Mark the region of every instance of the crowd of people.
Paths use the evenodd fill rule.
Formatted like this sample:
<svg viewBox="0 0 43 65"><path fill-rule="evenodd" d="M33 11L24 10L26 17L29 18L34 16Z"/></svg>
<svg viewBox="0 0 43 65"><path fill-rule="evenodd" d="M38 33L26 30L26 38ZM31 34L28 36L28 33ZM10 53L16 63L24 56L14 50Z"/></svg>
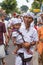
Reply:
<svg viewBox="0 0 43 65"><path fill-rule="evenodd" d="M1 11L0 14L0 47L2 48L3 46L4 51L3 49L4 54L3 52L4 56L2 57L1 58L3 65L6 65L6 63L4 59L5 57L5 51L7 55L8 54L7 50L10 39L11 39L13 44L15 48L13 53L12 54L16 55L15 62L14 64L17 65L33 65L33 60L34 52L37 52L38 54L38 59L40 57L43 51L43 13L42 11L39 15L39 17L37 17L37 25L35 25L34 20L35 16L34 13L30 12L24 13L21 15L22 14L13 13L11 17L7 20L6 15L7 14L3 11Z"/></svg>

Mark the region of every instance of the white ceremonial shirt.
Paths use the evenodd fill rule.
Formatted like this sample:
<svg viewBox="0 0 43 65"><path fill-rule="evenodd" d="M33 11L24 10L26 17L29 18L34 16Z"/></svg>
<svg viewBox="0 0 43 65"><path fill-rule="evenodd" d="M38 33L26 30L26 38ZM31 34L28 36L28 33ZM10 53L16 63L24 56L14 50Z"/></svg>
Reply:
<svg viewBox="0 0 43 65"><path fill-rule="evenodd" d="M29 30L26 30L26 28L24 23L23 21L21 28L20 27L20 32L21 32L24 38L25 42L29 42L30 43L34 41L38 41L38 36L37 32L34 28L30 26ZM18 54L19 52L23 52L25 57L25 58L33 56L32 55L27 53L25 48L22 48L18 50ZM31 47L30 50L33 51L33 47ZM27 56L26 57L26 55L27 55Z"/></svg>

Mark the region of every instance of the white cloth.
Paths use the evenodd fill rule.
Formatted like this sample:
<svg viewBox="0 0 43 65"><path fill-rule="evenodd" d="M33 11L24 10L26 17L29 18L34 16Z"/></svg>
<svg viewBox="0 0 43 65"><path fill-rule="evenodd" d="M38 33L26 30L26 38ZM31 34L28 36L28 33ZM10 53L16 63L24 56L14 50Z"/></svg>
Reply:
<svg viewBox="0 0 43 65"><path fill-rule="evenodd" d="M11 18L8 22L8 27L10 27L15 18Z"/></svg>
<svg viewBox="0 0 43 65"><path fill-rule="evenodd" d="M30 12L26 12L28 13L26 14L34 19L34 13Z"/></svg>
<svg viewBox="0 0 43 65"><path fill-rule="evenodd" d="M16 18L13 19L11 24L17 24L18 23L18 19Z"/></svg>
<svg viewBox="0 0 43 65"><path fill-rule="evenodd" d="M43 23L43 20L40 16L38 19L37 17L37 22L38 20L37 25L40 21L40 23ZM39 24L38 27L43 26L42 24Z"/></svg>
<svg viewBox="0 0 43 65"><path fill-rule="evenodd" d="M9 20L8 27L10 27L12 25L19 23L21 23L21 19L15 18L13 18Z"/></svg>
<svg viewBox="0 0 43 65"><path fill-rule="evenodd" d="M23 22L20 29L20 32L24 35L24 39L28 41L26 42L32 42L34 39L34 41L38 41L38 34L35 28L30 26L29 30L26 30L24 22Z"/></svg>
<svg viewBox="0 0 43 65"><path fill-rule="evenodd" d="M22 16L25 17L23 16L28 16L27 13L23 13Z"/></svg>
<svg viewBox="0 0 43 65"><path fill-rule="evenodd" d="M5 56L5 52L4 45L0 45L0 58L4 58Z"/></svg>
<svg viewBox="0 0 43 65"><path fill-rule="evenodd" d="M17 56L15 61L15 65L22 65L22 58L21 60L20 56ZM34 65L32 63L32 59L30 62L26 62L26 65L32 65L30 64ZM18 61L18 59L19 59L19 60Z"/></svg>
<svg viewBox="0 0 43 65"><path fill-rule="evenodd" d="M24 48L20 48L22 49L19 49L17 53L24 53L24 57L25 59L28 58L32 57L33 55L27 53L26 49Z"/></svg>
<svg viewBox="0 0 43 65"><path fill-rule="evenodd" d="M29 25L32 27L34 27L34 21L31 21L33 22Z"/></svg>
<svg viewBox="0 0 43 65"><path fill-rule="evenodd" d="M22 58L21 60L20 56L17 56L15 60L15 65L22 65Z"/></svg>
<svg viewBox="0 0 43 65"><path fill-rule="evenodd" d="M40 16L39 18L38 16L37 21L40 22L38 21L43 22Z"/></svg>
<svg viewBox="0 0 43 65"><path fill-rule="evenodd" d="M29 16L33 18L34 20L34 13L30 12L26 12L28 13L23 13L22 17L23 16L24 17L25 16Z"/></svg>
<svg viewBox="0 0 43 65"><path fill-rule="evenodd" d="M16 43L18 44L23 43L23 40L21 35L16 31L12 32L12 37L16 37Z"/></svg>
<svg viewBox="0 0 43 65"><path fill-rule="evenodd" d="M21 22L23 21L19 18L18 17L18 22L22 23Z"/></svg>

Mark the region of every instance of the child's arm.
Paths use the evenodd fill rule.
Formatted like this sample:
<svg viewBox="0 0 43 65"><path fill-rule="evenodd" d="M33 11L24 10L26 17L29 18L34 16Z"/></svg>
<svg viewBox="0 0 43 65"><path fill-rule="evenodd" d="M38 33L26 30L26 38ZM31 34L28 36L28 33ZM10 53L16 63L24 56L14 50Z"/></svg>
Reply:
<svg viewBox="0 0 43 65"><path fill-rule="evenodd" d="M13 52L15 54L17 54L17 52L19 49L19 47L17 45Z"/></svg>
<svg viewBox="0 0 43 65"><path fill-rule="evenodd" d="M20 48L20 46L16 46L16 48L15 48L13 53L16 54L17 54L17 52Z"/></svg>
<svg viewBox="0 0 43 65"><path fill-rule="evenodd" d="M16 37L13 37L12 40L15 47L16 44Z"/></svg>
<svg viewBox="0 0 43 65"><path fill-rule="evenodd" d="M13 41L14 46L16 46L13 53L16 54L19 49L21 48L21 44L16 44L16 36L15 38L14 36Z"/></svg>

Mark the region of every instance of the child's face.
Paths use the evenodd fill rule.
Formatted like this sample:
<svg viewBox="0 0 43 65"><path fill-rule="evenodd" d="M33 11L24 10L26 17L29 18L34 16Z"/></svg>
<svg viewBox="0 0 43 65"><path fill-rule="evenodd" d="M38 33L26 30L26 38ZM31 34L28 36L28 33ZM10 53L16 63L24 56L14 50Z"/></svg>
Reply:
<svg viewBox="0 0 43 65"><path fill-rule="evenodd" d="M14 25L15 29L17 29L18 31L19 27L20 29L21 23L16 24Z"/></svg>

